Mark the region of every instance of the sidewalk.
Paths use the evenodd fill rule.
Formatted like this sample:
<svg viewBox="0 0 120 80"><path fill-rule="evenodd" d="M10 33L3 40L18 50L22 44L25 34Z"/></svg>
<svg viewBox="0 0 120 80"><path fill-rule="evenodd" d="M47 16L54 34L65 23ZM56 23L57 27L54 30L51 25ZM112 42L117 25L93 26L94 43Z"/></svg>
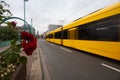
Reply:
<svg viewBox="0 0 120 80"><path fill-rule="evenodd" d="M27 67L26 65L27 71L27 78L26 76L27 79L25 80L42 80L42 69L41 65L42 67L41 62L40 55L39 44L37 44L37 47L32 56L26 56L25 53L22 53L22 55L27 57L28 58ZM3 51L9 47L10 46L5 46L7 47L0 47L0 52ZM39 40L38 39L38 41L39 41Z"/></svg>
<svg viewBox="0 0 120 80"><path fill-rule="evenodd" d="M39 43L37 46L36 52L35 50L32 57L32 64L29 78L28 80L42 80L42 71L40 57L39 45ZM28 67L29 69L29 66Z"/></svg>
<svg viewBox="0 0 120 80"><path fill-rule="evenodd" d="M10 46L6 46L4 47L0 47L0 52L1 52L8 48Z"/></svg>

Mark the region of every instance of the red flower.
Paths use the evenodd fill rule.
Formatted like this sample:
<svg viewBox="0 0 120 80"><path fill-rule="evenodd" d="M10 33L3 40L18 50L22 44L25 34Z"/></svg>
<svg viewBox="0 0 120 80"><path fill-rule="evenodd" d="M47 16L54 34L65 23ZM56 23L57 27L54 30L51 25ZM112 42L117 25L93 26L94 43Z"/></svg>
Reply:
<svg viewBox="0 0 120 80"><path fill-rule="evenodd" d="M37 45L36 44L37 40L36 42L36 38L34 41L30 42L29 41L25 47L24 45L24 49L23 49L27 55L32 55L33 51L35 50Z"/></svg>
<svg viewBox="0 0 120 80"><path fill-rule="evenodd" d="M12 21L11 24L13 27L16 27L16 22Z"/></svg>
<svg viewBox="0 0 120 80"><path fill-rule="evenodd" d="M33 38L35 37L31 34L27 32L23 31L22 33L21 31L21 38L24 40L21 42L22 48L23 46L23 51L28 55L32 55L33 51L35 50L37 46L37 42L36 38Z"/></svg>
<svg viewBox="0 0 120 80"><path fill-rule="evenodd" d="M27 43L24 39L21 43L21 44L24 49L27 45Z"/></svg>
<svg viewBox="0 0 120 80"><path fill-rule="evenodd" d="M34 36L31 34L27 32L23 31L22 33L21 31L21 38L26 40L30 41L34 39Z"/></svg>

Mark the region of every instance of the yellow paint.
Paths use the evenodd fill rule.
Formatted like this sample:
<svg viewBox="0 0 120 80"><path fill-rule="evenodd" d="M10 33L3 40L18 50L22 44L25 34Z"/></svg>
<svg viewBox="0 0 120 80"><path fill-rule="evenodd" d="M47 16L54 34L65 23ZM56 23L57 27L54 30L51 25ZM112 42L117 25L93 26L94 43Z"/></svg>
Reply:
<svg viewBox="0 0 120 80"><path fill-rule="evenodd" d="M49 42L52 42L57 44L61 44L61 40L59 39L49 39Z"/></svg>
<svg viewBox="0 0 120 80"><path fill-rule="evenodd" d="M118 60L120 60L120 42L113 42L99 41L95 41L81 40L64 40L63 44L64 42L64 44L62 45L67 46L74 48L88 52L89 52L99 55L107 57Z"/></svg>
<svg viewBox="0 0 120 80"><path fill-rule="evenodd" d="M78 39L78 29L76 28L71 28L73 29L69 29L68 32L68 37L67 35L68 39Z"/></svg>

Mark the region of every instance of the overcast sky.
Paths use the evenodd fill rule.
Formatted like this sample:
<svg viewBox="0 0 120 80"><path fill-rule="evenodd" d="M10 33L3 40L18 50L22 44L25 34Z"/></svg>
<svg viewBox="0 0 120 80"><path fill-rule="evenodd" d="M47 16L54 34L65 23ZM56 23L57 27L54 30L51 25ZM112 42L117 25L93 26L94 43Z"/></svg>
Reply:
<svg viewBox="0 0 120 80"><path fill-rule="evenodd" d="M112 4L116 2L120 1L120 0L28 0L26 3L26 20L30 25L31 23L31 18L33 21L33 26L37 31L38 29L39 33L43 33L43 32L47 31L49 23L50 24L61 24L65 25L73 21L78 18L82 17L94 11L102 8ZM12 12L13 16L22 18L23 20L24 18L24 8L23 6L24 0L3 0L5 1L10 5L9 10ZM23 22L19 20L17 20L18 26L21 25L23 25ZM65 22L63 24L61 21L61 20Z"/></svg>

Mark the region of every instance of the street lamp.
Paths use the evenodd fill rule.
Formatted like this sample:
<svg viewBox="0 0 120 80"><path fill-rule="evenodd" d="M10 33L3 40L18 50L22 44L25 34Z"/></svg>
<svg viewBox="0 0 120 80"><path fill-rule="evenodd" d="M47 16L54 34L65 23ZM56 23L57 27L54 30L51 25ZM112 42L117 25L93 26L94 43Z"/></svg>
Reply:
<svg viewBox="0 0 120 80"><path fill-rule="evenodd" d="M24 21L25 21L26 21L26 8L25 1L29 1L28 0L24 0ZM25 22L24 22L24 30L26 26L25 23Z"/></svg>

